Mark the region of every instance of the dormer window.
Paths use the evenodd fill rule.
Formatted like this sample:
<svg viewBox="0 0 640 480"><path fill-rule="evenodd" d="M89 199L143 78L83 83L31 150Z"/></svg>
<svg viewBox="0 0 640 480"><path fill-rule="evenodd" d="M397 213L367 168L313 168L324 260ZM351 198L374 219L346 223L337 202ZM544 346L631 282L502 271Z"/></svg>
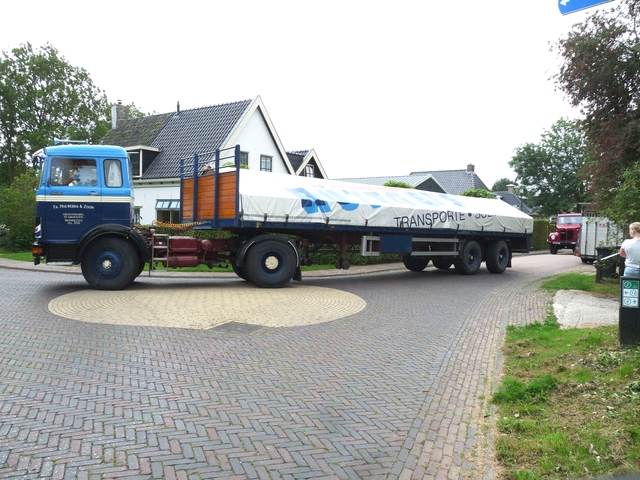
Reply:
<svg viewBox="0 0 640 480"><path fill-rule="evenodd" d="M159 148L141 145L129 147L126 148L130 160L132 175L132 179L140 179L153 161L160 152Z"/></svg>
<svg viewBox="0 0 640 480"><path fill-rule="evenodd" d="M312 165L307 165L305 168L305 176L313 178L314 176L314 166Z"/></svg>
<svg viewBox="0 0 640 480"><path fill-rule="evenodd" d="M132 170L132 178L140 178L142 175L142 168L141 155L140 151L129 151L128 154L130 159Z"/></svg>

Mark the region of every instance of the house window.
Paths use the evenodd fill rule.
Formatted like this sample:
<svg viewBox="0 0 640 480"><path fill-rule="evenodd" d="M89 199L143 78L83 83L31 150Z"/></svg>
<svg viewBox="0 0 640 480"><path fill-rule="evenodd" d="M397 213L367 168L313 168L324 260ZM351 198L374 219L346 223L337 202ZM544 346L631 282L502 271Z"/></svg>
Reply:
<svg viewBox="0 0 640 480"><path fill-rule="evenodd" d="M272 170L272 157L263 155L261 155L260 164L260 170L262 171L271 172Z"/></svg>
<svg viewBox="0 0 640 480"><path fill-rule="evenodd" d="M173 200L156 200L156 220L165 223L180 223L180 200Z"/></svg>
<svg viewBox="0 0 640 480"><path fill-rule="evenodd" d="M240 152L240 164L241 168L243 167L248 168L249 164L249 153L247 152Z"/></svg>
<svg viewBox="0 0 640 480"><path fill-rule="evenodd" d="M139 178L142 176L142 172L141 151L129 151L128 154L130 159L132 171L133 178Z"/></svg>
<svg viewBox="0 0 640 480"><path fill-rule="evenodd" d="M142 223L141 208L140 206L134 206L133 211L133 218L134 224L140 225Z"/></svg>
<svg viewBox="0 0 640 480"><path fill-rule="evenodd" d="M312 165L307 165L305 168L305 176L308 177L314 177L314 166Z"/></svg>

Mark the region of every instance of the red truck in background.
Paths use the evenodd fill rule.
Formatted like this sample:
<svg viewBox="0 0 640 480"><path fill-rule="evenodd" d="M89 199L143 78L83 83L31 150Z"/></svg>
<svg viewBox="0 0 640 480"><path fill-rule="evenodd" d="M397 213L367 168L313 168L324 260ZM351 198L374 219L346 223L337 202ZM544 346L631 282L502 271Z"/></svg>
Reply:
<svg viewBox="0 0 640 480"><path fill-rule="evenodd" d="M582 217L580 213L568 213L564 214L557 214L556 231L549 234L548 238L548 242L551 254L556 254L560 249L569 248L575 251L577 244L581 227Z"/></svg>

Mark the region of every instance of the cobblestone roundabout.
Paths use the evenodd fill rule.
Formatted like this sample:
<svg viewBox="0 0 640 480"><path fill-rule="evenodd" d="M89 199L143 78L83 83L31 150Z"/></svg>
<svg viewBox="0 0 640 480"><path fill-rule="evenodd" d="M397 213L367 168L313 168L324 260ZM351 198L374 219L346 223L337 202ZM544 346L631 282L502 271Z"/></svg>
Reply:
<svg viewBox="0 0 640 480"><path fill-rule="evenodd" d="M125 291L105 291L83 290L59 296L49 302L48 308L51 313L70 319L93 323L120 325L199 329L207 329L232 322L272 327L287 327L311 325L331 321L357 313L366 307L366 302L356 295L330 288L299 285L295 287L279 289L258 289L248 284L195 287L191 285L184 288L151 288L147 285L136 285ZM203 304L211 307L202 309Z"/></svg>

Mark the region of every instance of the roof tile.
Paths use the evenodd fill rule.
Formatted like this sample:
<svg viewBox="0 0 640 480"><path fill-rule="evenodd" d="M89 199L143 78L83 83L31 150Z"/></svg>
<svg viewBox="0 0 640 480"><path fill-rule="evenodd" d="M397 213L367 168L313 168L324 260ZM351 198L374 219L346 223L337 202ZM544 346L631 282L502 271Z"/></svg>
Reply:
<svg viewBox="0 0 640 480"><path fill-rule="evenodd" d="M251 100L237 102L180 111L175 113L165 127L153 141L150 146L160 148L161 152L143 175L143 179L166 178L174 178L179 176L180 160L190 158L195 154L204 155L222 147L225 141L251 104Z"/></svg>

